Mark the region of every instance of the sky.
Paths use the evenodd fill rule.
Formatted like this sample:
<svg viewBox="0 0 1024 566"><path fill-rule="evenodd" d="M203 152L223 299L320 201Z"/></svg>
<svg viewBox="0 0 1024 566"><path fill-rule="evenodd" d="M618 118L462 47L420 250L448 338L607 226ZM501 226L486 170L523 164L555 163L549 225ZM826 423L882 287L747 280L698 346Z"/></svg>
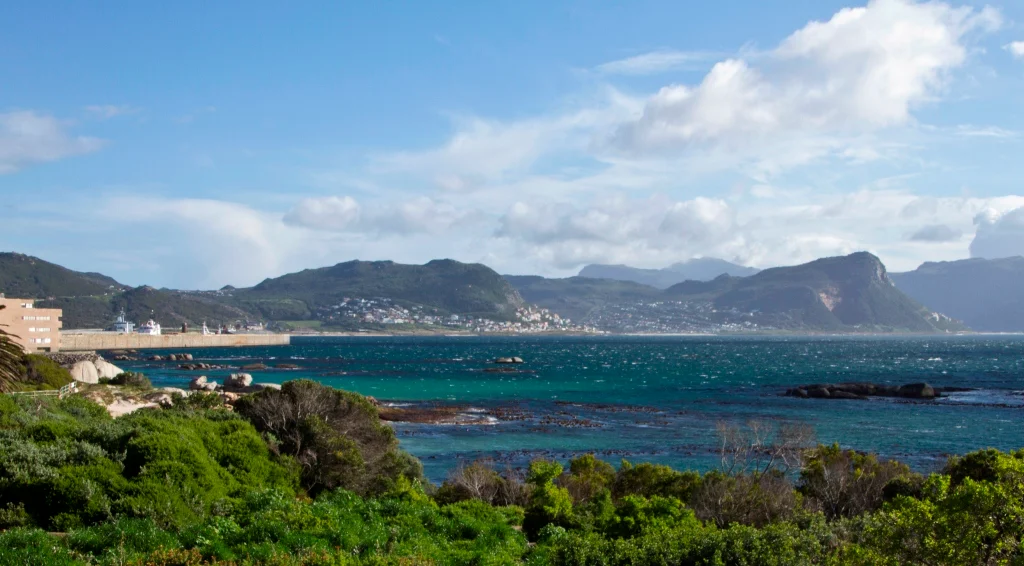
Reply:
<svg viewBox="0 0 1024 566"><path fill-rule="evenodd" d="M11 3L0 19L0 250L31 254L76 270L102 272L127 284L194 289L252 285L270 276L357 259L422 263L438 257L483 263L502 273L569 276L588 263L618 263L651 268L703 255L763 268L866 250L878 255L891 271L912 270L923 262L1024 255L1024 2L776 0L586 2L549 0L413 2L39 2Z"/></svg>

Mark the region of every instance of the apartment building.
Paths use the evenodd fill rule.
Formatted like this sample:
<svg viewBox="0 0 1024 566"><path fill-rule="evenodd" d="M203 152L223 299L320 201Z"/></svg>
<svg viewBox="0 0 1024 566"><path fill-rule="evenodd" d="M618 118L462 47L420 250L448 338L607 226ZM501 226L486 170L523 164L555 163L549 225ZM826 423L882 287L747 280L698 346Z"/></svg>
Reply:
<svg viewBox="0 0 1024 566"><path fill-rule="evenodd" d="M60 335L62 310L35 308L33 299L23 299L5 298L0 294L0 305L5 306L0 311L0 324L5 332L13 336L13 340L21 345L27 352L48 351L57 352L60 348Z"/></svg>

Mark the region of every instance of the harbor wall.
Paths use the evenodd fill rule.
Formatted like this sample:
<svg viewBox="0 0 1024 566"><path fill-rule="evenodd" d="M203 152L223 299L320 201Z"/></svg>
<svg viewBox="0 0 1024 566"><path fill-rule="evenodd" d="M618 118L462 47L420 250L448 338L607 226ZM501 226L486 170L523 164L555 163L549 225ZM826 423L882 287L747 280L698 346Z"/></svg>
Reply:
<svg viewBox="0 0 1024 566"><path fill-rule="evenodd" d="M61 351L80 351L146 349L228 347L290 345L290 336L286 334L234 334L204 335L196 333L183 334L151 335L108 333L104 331L93 333L61 333Z"/></svg>

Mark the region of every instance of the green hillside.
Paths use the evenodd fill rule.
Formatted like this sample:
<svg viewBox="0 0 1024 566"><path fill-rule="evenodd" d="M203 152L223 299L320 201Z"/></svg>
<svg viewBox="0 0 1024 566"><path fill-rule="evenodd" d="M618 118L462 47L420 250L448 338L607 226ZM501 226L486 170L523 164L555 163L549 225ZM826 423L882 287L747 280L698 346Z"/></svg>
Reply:
<svg viewBox="0 0 1024 566"><path fill-rule="evenodd" d="M200 327L204 321L211 327L247 320L254 321L262 320L261 316L257 313L205 294L163 290L143 286L112 295L99 296L65 297L37 302L40 307L63 309L63 328L106 328L113 322L120 311L124 310L129 320L142 322L152 318L168 329L176 328L185 323L192 327Z"/></svg>
<svg viewBox="0 0 1024 566"><path fill-rule="evenodd" d="M0 253L0 292L9 297L40 299L50 297L72 297L115 294L127 288L111 278L100 274L77 272L38 258L18 253Z"/></svg>
<svg viewBox="0 0 1024 566"><path fill-rule="evenodd" d="M480 316L502 319L511 317L517 308L523 305L523 300L508 282L488 267L478 264L466 264L451 260L435 260L423 265L408 265L385 261L352 261L317 269L311 269L266 280L250 289L239 289L232 292L239 305L246 305L259 310L266 318L295 320L306 318L316 309L336 304L345 298L388 298L404 306L418 305L436 309L440 312Z"/></svg>

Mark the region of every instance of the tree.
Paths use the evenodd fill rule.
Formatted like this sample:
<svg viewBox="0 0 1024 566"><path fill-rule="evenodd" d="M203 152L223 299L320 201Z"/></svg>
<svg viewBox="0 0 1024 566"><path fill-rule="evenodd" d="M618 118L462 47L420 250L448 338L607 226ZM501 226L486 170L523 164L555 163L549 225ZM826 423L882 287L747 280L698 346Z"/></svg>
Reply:
<svg viewBox="0 0 1024 566"><path fill-rule="evenodd" d="M21 362L24 355L22 347L11 339L17 337L12 335L0 328L0 392L8 391L12 389L15 382L20 380L22 373L22 366ZM0 311L6 307L0 304Z"/></svg>
<svg viewBox="0 0 1024 566"><path fill-rule="evenodd" d="M799 490L817 504L829 519L841 517L851 517L880 508L892 482L899 479L906 479L908 484L920 484L921 478L913 474L907 465L893 461L879 461L875 455L861 453L851 450L842 450L837 443L830 446L820 446L809 453L804 467L801 472Z"/></svg>
<svg viewBox="0 0 1024 566"><path fill-rule="evenodd" d="M541 460L534 460L530 465L527 481L533 488L528 503L523 523L523 530L531 540L536 540L541 529L546 525L551 524L565 528L573 526L573 503L572 498L567 489L555 485L554 481L562 475L563 467L556 462Z"/></svg>
<svg viewBox="0 0 1024 566"><path fill-rule="evenodd" d="M297 380L285 383L280 390L269 389L242 398L235 404L235 410L266 435L273 448L283 455L293 457L301 467L303 486L313 494L340 487L362 494L385 492L400 475L418 481L423 471L419 462L398 448L398 442L392 429L380 421L376 408L362 395L325 386L310 380Z"/></svg>

